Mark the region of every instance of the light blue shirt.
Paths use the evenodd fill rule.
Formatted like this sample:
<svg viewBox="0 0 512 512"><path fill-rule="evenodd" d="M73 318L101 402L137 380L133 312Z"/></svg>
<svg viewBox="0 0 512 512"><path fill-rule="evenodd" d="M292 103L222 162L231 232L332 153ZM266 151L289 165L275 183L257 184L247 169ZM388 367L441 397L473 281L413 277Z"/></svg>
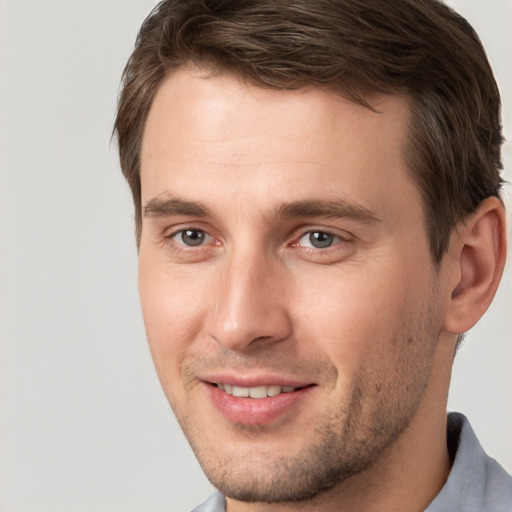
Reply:
<svg viewBox="0 0 512 512"><path fill-rule="evenodd" d="M454 461L450 474L442 490L424 512L512 512L512 477L493 459L486 455L467 419L460 413L451 413L448 417L448 444L456 450ZM196 508L191 512L226 512L226 504L224 496L216 491L206 502Z"/></svg>

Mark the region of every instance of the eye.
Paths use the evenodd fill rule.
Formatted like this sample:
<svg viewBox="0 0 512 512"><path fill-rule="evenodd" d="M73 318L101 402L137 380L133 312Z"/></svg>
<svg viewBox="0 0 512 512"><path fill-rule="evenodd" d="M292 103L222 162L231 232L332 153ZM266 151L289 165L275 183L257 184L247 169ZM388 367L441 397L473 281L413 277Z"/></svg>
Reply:
<svg viewBox="0 0 512 512"><path fill-rule="evenodd" d="M170 238L180 245L186 245L184 246L194 247L202 245L210 241L211 237L205 231L198 229L183 229L173 234Z"/></svg>
<svg viewBox="0 0 512 512"><path fill-rule="evenodd" d="M328 248L338 243L342 240L341 237L327 232L317 230L319 231L311 231L303 235L298 241L298 245L303 247L307 247L317 249L323 249Z"/></svg>

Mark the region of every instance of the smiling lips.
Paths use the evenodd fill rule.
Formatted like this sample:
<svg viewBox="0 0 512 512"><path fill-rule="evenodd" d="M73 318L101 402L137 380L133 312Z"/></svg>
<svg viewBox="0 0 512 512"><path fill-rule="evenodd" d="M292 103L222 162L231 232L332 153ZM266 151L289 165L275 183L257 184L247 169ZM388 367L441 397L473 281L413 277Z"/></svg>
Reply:
<svg viewBox="0 0 512 512"><path fill-rule="evenodd" d="M276 384L245 386L212 381L205 387L211 402L224 418L233 424L246 425L270 425L278 421L282 421L291 414L297 413L300 409L301 404L316 386L312 384L292 386L288 384L284 385Z"/></svg>

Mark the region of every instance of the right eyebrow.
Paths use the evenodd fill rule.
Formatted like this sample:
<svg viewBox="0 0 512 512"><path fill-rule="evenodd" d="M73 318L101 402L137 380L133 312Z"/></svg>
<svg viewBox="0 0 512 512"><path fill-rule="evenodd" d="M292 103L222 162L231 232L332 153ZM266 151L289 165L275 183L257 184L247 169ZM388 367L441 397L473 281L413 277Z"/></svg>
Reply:
<svg viewBox="0 0 512 512"><path fill-rule="evenodd" d="M288 203L280 203L275 209L274 217L296 218L305 217L347 218L363 223L375 223L381 221L372 211L361 205L355 204L338 198L333 200L315 200L317 199L296 201Z"/></svg>
<svg viewBox="0 0 512 512"><path fill-rule="evenodd" d="M199 202L191 201L169 196L162 198L158 196L148 201L143 208L143 216L149 218L162 218L177 215L181 215L201 217L207 217L211 216L210 210L203 204Z"/></svg>

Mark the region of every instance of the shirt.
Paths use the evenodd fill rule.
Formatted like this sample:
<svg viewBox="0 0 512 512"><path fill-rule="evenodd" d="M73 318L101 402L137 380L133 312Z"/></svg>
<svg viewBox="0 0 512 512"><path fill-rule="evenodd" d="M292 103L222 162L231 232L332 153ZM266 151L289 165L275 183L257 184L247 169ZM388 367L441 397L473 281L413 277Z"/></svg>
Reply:
<svg viewBox="0 0 512 512"><path fill-rule="evenodd" d="M453 464L448 479L439 494L427 508L425 512L512 512L512 477L494 460L485 453L466 417L458 413L449 413L447 427L447 437L449 449L453 454ZM226 502L224 496L216 491L206 502L196 508L191 512L226 512Z"/></svg>

